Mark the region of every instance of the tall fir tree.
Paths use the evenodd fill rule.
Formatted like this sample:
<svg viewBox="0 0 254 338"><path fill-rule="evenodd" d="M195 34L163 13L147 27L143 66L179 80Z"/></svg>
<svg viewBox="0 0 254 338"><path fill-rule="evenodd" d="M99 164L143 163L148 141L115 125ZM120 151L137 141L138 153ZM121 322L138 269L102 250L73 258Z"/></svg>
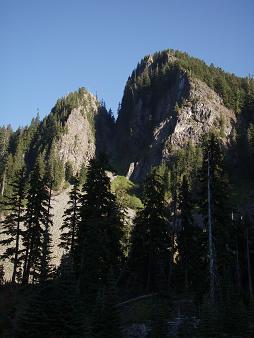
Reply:
<svg viewBox="0 0 254 338"><path fill-rule="evenodd" d="M58 272L58 278L49 282L41 284L31 290L31 295L28 303L22 309L19 313L17 320L17 329L18 337L36 337L40 338L49 337L77 337L92 338L86 316L84 307L77 293L75 275L73 268L73 262L72 257L66 255L62 257Z"/></svg>
<svg viewBox="0 0 254 338"><path fill-rule="evenodd" d="M51 208L50 203L51 198L50 193L51 190L46 186L44 172L45 174L44 160L42 155L40 154L37 159L29 181L30 185L28 192L27 207L25 217L24 243L24 256L23 279L23 283L28 283L31 277L33 282L41 279L45 279L45 276L49 273L45 271L49 268L48 258L44 257L49 254L50 236L49 228L52 223L50 211Z"/></svg>
<svg viewBox="0 0 254 338"><path fill-rule="evenodd" d="M194 203L187 177L184 175L182 182L179 195L180 221L180 229L177 233L177 249L178 255L177 257L178 265L180 265L181 280L180 287L186 291L196 291L194 292L202 291L202 287L203 281L198 277L206 271L205 266L205 261L206 253L205 251L203 231L198 225L194 223L193 215L194 211Z"/></svg>
<svg viewBox="0 0 254 338"><path fill-rule="evenodd" d="M86 182L83 187L83 195L81 199L80 217L81 218L77 234L77 246L75 250L75 256L77 271L81 293L85 293L87 297L96 295L98 290L106 284L108 271L112 268L114 272L119 271L123 256L121 240L123 235L123 226L121 220L121 213L117 205L115 196L111 193L110 186L110 179L106 174L103 166L99 161L92 159L89 164L87 171L87 177Z"/></svg>
<svg viewBox="0 0 254 338"><path fill-rule="evenodd" d="M46 203L46 212L45 216L42 243L42 249L40 263L40 277L38 281L43 282L47 280L51 277L52 271L51 259L52 251L52 243L51 228L53 225L52 215L51 211L52 209L52 194L53 180L49 179L47 182L47 175L45 175L44 179L45 197L47 198Z"/></svg>
<svg viewBox="0 0 254 338"><path fill-rule="evenodd" d="M218 292L220 282L225 275L229 273L232 274L233 264L233 249L234 245L233 240L235 236L231 221L230 198L230 187L228 178L225 172L224 156L222 146L219 139L214 133L210 133L207 137L203 144L203 166L201 171L201 175L203 186L203 193L201 193L201 205L207 232L207 247L210 276L210 293L211 297L215 302L216 294Z"/></svg>
<svg viewBox="0 0 254 338"><path fill-rule="evenodd" d="M25 174L24 169L21 169L18 174L18 175L11 185L12 187L12 191L11 196L7 196L3 202L5 210L7 214L3 221L0 222L1 226L1 231L0 233L3 237L0 242L0 244L7 247L2 255L2 259L9 259L13 264L12 283L15 283L17 278L18 272L21 264L22 250L21 246L22 236L22 223L24 219L24 200L26 195L25 178Z"/></svg>
<svg viewBox="0 0 254 338"><path fill-rule="evenodd" d="M61 241L59 246L63 248L72 255L74 254L74 249L77 244L77 237L78 227L80 220L80 201L81 195L79 187L79 179L76 177L74 180L74 184L69 196L68 206L64 213L64 220L63 224L60 229L62 232L60 239Z"/></svg>
<svg viewBox="0 0 254 338"><path fill-rule="evenodd" d="M144 190L144 197L143 201L144 205L144 209L139 211L134 221L134 227L131 238L132 247L131 248L129 258L129 268L131 276L130 277L134 283L136 288L142 291L154 291L160 289L162 285L167 281L168 275L168 264L170 257L170 246L172 242L170 237L164 198L164 187L161 177L154 171L146 178Z"/></svg>

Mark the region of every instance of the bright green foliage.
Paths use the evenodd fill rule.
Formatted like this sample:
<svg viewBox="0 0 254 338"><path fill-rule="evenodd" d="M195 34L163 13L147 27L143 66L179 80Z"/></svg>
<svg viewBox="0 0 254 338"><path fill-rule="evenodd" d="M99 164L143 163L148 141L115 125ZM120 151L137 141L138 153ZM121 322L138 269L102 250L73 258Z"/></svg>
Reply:
<svg viewBox="0 0 254 338"><path fill-rule="evenodd" d="M116 196L118 202L121 206L130 208L135 210L139 209L143 207L142 203L140 199L134 195L135 189L136 188L135 184L123 176L118 176L112 181L111 186L111 188L113 192Z"/></svg>
<svg viewBox="0 0 254 338"><path fill-rule="evenodd" d="M96 295L98 290L105 285L108 273L111 268L115 271L118 271L123 257L121 242L123 235L123 225L121 221L121 214L118 208L115 197L110 190L110 180L106 174L100 162L92 159L87 170L87 177L86 182L83 187L83 195L81 199L81 204L80 213L81 219L77 236L76 261L76 265L80 282L81 292L86 294L86 296Z"/></svg>
<svg viewBox="0 0 254 338"><path fill-rule="evenodd" d="M0 241L1 246L2 245L7 247L1 256L2 259L8 259L13 265L12 283L15 283L18 274L18 270L21 266L21 254L22 250L21 247L22 233L21 224L24 219L24 201L26 193L25 182L25 175L24 170L21 170L11 186L12 188L12 192L11 196L6 196L4 204L4 209L7 214L4 220L0 222L1 228L0 233L2 237Z"/></svg>
<svg viewBox="0 0 254 338"><path fill-rule="evenodd" d="M77 244L77 236L78 226L80 221L79 206L81 195L79 188L79 179L75 178L73 187L70 193L69 192L69 197L68 206L64 213L64 220L63 224L60 229L62 233L60 237L61 242L59 246L63 248L68 252L72 254L74 253L74 248Z"/></svg>
<svg viewBox="0 0 254 338"><path fill-rule="evenodd" d="M154 291L159 289L166 280L168 275L168 266L170 242L169 237L164 197L164 188L161 177L154 172L148 176L145 183L143 204L144 202L144 209L138 211L137 215L134 221L134 227L131 239L132 245L129 258L129 268L131 276L130 277L138 290Z"/></svg>

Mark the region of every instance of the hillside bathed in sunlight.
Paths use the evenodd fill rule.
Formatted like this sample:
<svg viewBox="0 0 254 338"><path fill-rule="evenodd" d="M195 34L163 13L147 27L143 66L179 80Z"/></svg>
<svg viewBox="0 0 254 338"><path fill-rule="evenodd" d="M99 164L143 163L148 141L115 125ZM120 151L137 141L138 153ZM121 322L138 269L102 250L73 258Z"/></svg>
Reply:
<svg viewBox="0 0 254 338"><path fill-rule="evenodd" d="M28 0L21 4L16 1L3 1L0 26L5 34L3 41L1 89L0 116L0 336L24 338L158 338L162 337L191 338L233 337L254 338L254 84L253 71L254 49L250 42L254 27L251 17L254 7L250 0L238 4L200 1L190 4L186 1L133 2L122 4L115 2L61 1L35 3Z"/></svg>

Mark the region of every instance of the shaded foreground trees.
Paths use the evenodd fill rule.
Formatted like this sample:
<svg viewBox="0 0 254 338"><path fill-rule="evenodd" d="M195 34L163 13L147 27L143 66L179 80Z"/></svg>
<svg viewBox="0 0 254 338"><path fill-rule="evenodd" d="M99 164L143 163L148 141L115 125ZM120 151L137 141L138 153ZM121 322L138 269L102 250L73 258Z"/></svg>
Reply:
<svg viewBox="0 0 254 338"><path fill-rule="evenodd" d="M21 170L12 185L13 190L11 196L8 196L3 204L5 209L8 213L5 219L1 223L1 230L0 232L3 238L0 242L0 244L7 247L2 256L3 259L9 259L13 264L12 283L16 282L17 277L21 277L19 274L21 266L21 259L22 251L21 247L22 233L21 224L24 220L24 200L26 192L25 189L25 175L24 170Z"/></svg>
<svg viewBox="0 0 254 338"><path fill-rule="evenodd" d="M146 179L144 190L144 209L139 211L134 221L135 226L132 234L131 243L131 248L129 258L129 267L131 274L131 278L134 284L139 290L156 291L162 287L161 283L164 282L164 287L168 280L170 256L170 250L173 250L170 246L171 241L170 236L169 225L167 218L164 195L165 190L163 185L162 178L154 171Z"/></svg>
<svg viewBox="0 0 254 338"><path fill-rule="evenodd" d="M39 156L30 179L29 196L20 205L22 219L25 223L25 227L20 234L23 245L19 254L21 260L17 267L23 267L23 283L39 283L38 287L33 287L33 297L19 317L18 328L21 337L32 336L37 332L38 337L48 330L52 336L72 334L91 337L121 337L121 322L116 303L123 301L127 296L132 297L152 293L176 297L184 295L203 307L200 325L200 336L208 337L223 333L231 335L235 332L240 335L252 329L251 320L252 316L251 287L247 293L243 287L252 284L252 253L253 243L251 219L237 226L236 219L231 220L231 191L224 164L223 148L218 138L210 134L203 144L203 162L194 174L188 161L186 168L180 163L152 170L144 183L143 196L144 207L138 211L134 220L128 256L124 255L125 228L122 213L111 190L110 181L104 170L104 164L94 159L90 161L81 194L78 179L74 181L62 228L61 245L66 251L58 272L51 276L50 252L51 200L52 182L45 181L43 158ZM166 336L167 318L170 314L164 313L158 307L158 318L152 319L152 334L159 332ZM230 316L239 322L238 329L231 322ZM214 294L208 289L213 277ZM213 270L209 272L212 253L214 261ZM203 215L201 223L197 224L197 216ZM64 308L70 312L68 316L63 312ZM17 215L14 221L17 230ZM16 256L12 250L12 258ZM8 226L8 216L5 221Z"/></svg>
<svg viewBox="0 0 254 338"><path fill-rule="evenodd" d="M117 205L115 196L111 193L110 186L110 179L106 174L101 163L94 159L91 160L87 170L87 178L83 188L83 194L81 198L80 217L80 222L77 235L77 244L75 252L75 264L80 282L80 289L81 293L85 293L89 296L90 294L94 295L99 289L105 285L108 273L112 268L115 273L119 273L123 258L123 252L121 243L123 236L123 225L120 210Z"/></svg>

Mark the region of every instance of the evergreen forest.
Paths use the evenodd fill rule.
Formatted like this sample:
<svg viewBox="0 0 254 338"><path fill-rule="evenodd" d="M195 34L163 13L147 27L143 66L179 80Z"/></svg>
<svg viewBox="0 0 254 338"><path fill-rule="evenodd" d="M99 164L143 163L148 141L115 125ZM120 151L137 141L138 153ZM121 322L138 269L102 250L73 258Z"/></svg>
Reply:
<svg viewBox="0 0 254 338"><path fill-rule="evenodd" d="M13 131L11 126L0 127L0 243L1 251L0 274L0 337L35 338L106 338L163 337L196 338L234 337L249 338L254 337L254 136L254 81L252 77L240 78L179 51L168 50L154 54L151 66L147 67L150 56L144 58L128 79L116 121L103 102L95 102L100 115L83 111L91 128L90 144L97 141L98 130L104 129L119 136L118 125L129 127L130 115L138 98L155 110L166 89L171 87L179 73L203 82L219 96L225 106L236 114L234 137L226 142L222 119L220 127L202 135L198 143L190 141L181 148L171 149L170 161L163 159L144 173L145 179L132 180L124 176L124 165L117 161L121 150L123 158L132 149L126 149L125 139L115 142L109 151L103 135L99 140L106 147L98 146L99 150L77 169L71 161L60 160L56 146L63 135L69 135L66 123L73 110L93 105L84 88L59 99L49 115L41 121L39 116L33 119L30 125ZM55 250L53 241L54 223L54 198L67 188L68 200L60 225L59 248L62 253L60 264L54 265ZM3 262L8 262L11 274L7 279ZM179 100L175 112L187 101L187 96Z"/></svg>

